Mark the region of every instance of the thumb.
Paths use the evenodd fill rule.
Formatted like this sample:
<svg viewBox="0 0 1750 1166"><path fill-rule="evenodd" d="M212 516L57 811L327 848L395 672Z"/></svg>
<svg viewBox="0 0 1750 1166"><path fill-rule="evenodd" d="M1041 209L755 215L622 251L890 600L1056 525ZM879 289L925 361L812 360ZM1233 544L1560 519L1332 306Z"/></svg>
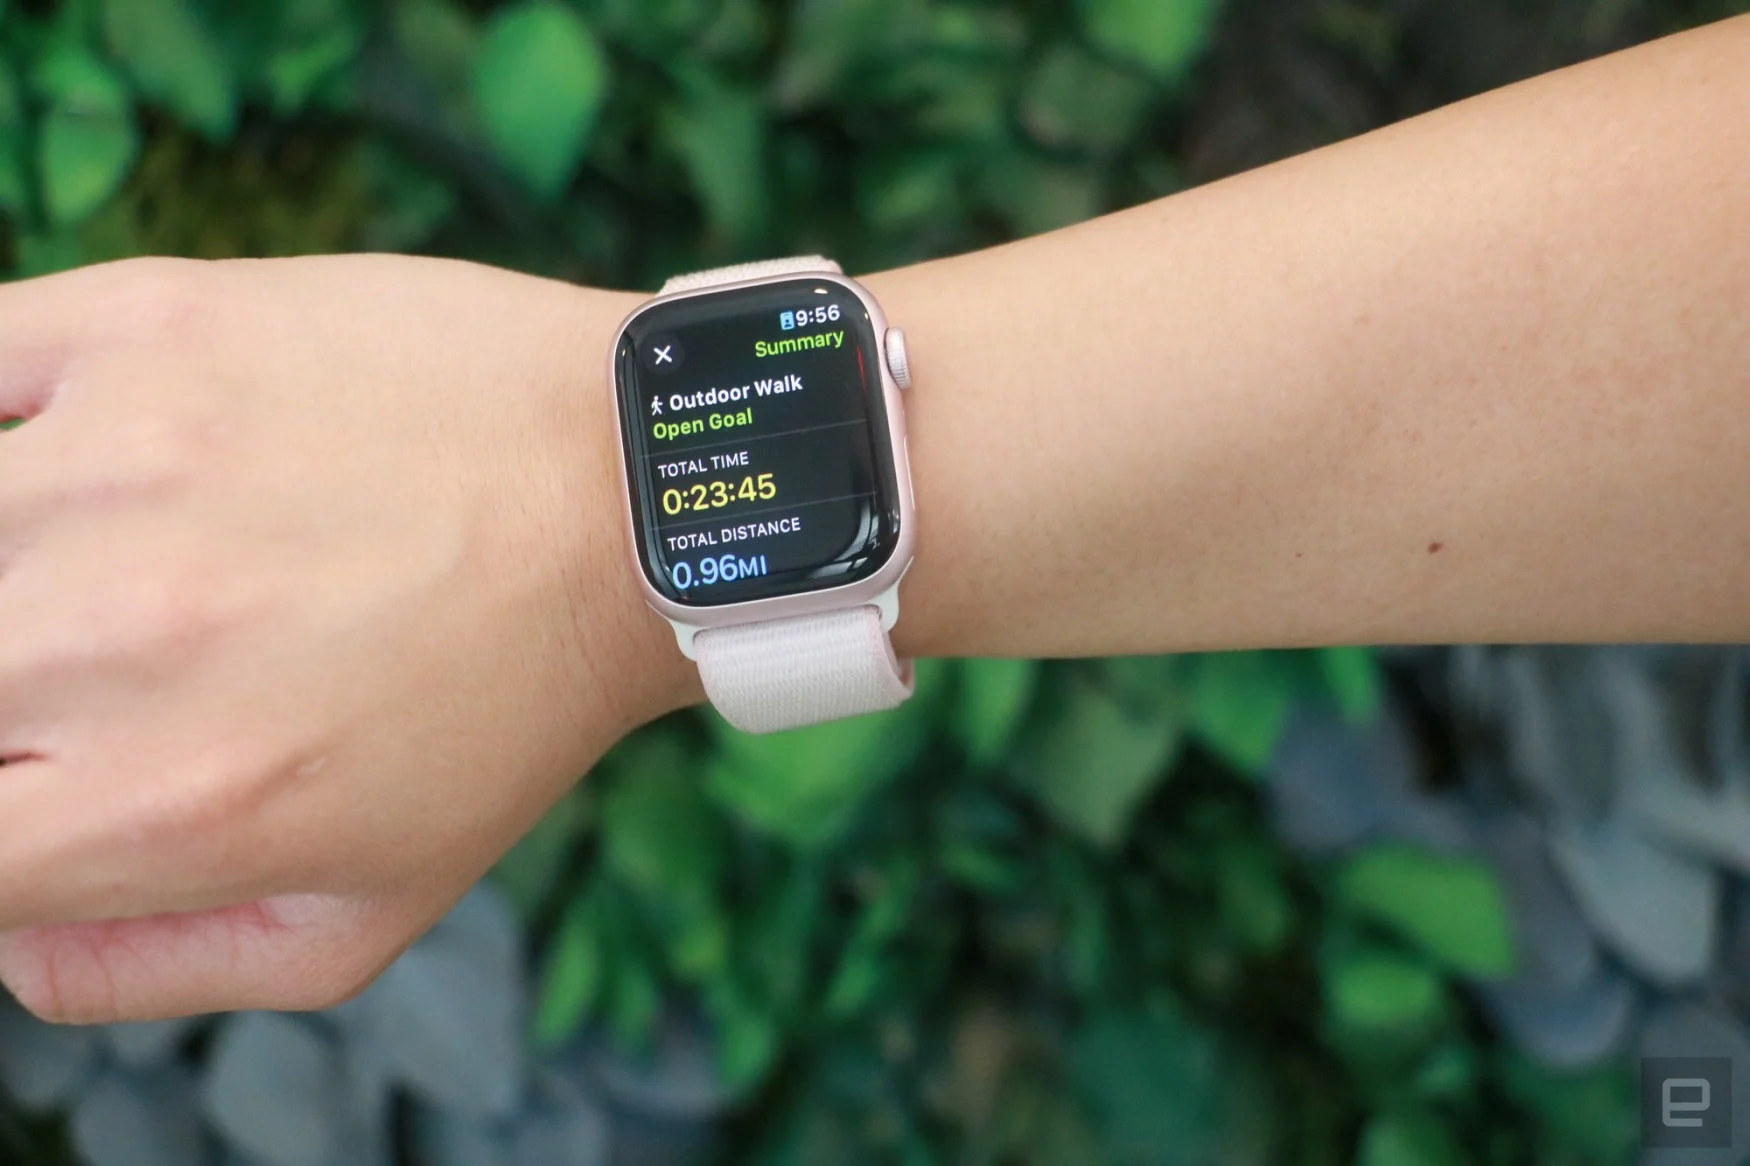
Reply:
<svg viewBox="0 0 1750 1166"><path fill-rule="evenodd" d="M372 983L413 938L401 928L382 908L332 896L301 895L268 899L202 912L87 923L46 925L0 934L0 980L27 1010L54 1024L96 1024L163 1019L207 1012L246 1010L318 1011L346 1001Z"/></svg>

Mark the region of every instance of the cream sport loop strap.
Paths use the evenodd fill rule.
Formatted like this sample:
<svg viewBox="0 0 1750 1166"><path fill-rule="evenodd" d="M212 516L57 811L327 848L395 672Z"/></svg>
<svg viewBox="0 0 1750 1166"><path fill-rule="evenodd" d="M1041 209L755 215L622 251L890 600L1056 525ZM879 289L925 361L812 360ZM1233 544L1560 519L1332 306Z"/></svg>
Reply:
<svg viewBox="0 0 1750 1166"><path fill-rule="evenodd" d="M713 705L734 726L750 733L767 733L895 707L912 694L912 669L896 659L877 607L859 606L837 611L698 631L692 643L704 686ZM777 275L817 272L841 273L841 267L822 256L806 256L730 266L673 277L661 288L662 295Z"/></svg>
<svg viewBox="0 0 1750 1166"><path fill-rule="evenodd" d="M842 269L836 262L821 256L799 256L721 267L672 277L661 287L659 295L716 286L747 280L779 275L824 272L842 275Z"/></svg>

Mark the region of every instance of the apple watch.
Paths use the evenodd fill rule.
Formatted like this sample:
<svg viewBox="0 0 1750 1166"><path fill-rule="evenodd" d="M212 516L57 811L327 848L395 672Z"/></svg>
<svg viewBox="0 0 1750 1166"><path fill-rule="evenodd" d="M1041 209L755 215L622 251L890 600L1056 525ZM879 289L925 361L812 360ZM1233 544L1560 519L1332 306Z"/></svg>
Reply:
<svg viewBox="0 0 1750 1166"><path fill-rule="evenodd" d="M830 260L810 255L677 276L622 323L610 359L634 567L649 605L672 625L682 652L697 663L709 698L729 723L749 732L769 732L897 706L911 694L911 667L895 657L888 635L898 616L897 586L912 561L915 527L902 398L911 380L903 333L889 326L875 298Z"/></svg>

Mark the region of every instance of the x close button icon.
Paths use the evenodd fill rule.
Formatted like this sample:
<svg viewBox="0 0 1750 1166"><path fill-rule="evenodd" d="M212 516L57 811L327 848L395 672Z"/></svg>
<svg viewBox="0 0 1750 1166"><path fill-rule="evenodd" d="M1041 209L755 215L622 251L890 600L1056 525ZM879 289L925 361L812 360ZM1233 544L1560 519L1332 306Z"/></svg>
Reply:
<svg viewBox="0 0 1750 1166"><path fill-rule="evenodd" d="M641 357L646 367L655 373L667 373L675 371L685 360L685 349L675 337L665 334L657 334L645 338L641 345Z"/></svg>

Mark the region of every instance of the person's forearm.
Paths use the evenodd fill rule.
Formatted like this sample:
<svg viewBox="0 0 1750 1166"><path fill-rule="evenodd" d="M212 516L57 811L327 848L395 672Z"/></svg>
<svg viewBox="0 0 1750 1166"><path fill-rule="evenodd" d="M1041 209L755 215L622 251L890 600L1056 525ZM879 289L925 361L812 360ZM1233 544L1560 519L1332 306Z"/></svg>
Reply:
<svg viewBox="0 0 1750 1166"><path fill-rule="evenodd" d="M872 277L868 283L909 336L919 383L907 402L921 536L896 638L919 655L1117 653L1352 642L1750 639L1750 131L1750 17L1564 71L1145 207L1008 247Z"/></svg>

